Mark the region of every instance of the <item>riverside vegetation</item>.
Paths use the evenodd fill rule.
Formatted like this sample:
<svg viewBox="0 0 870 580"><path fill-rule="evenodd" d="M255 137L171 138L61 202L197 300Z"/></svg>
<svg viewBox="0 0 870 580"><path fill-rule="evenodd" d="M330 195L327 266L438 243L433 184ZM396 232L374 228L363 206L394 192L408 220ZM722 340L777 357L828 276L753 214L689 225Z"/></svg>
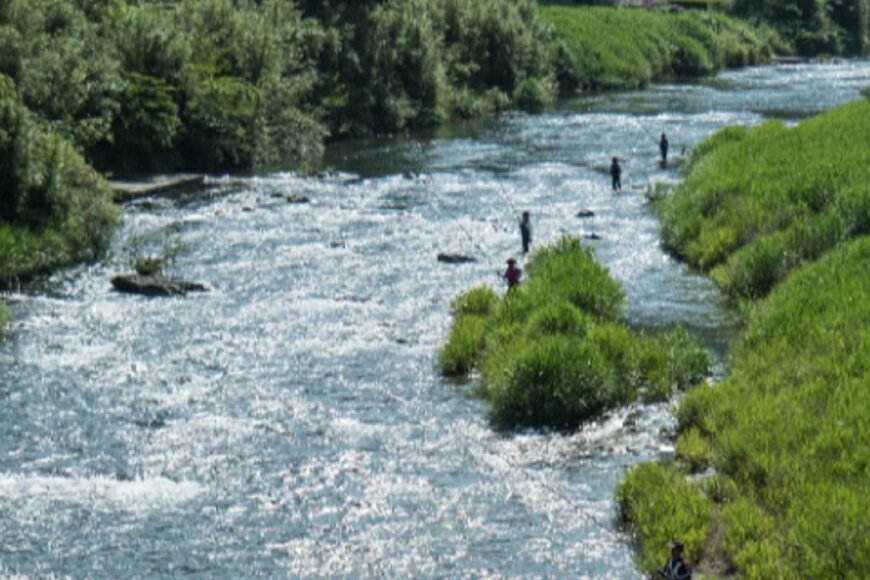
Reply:
<svg viewBox="0 0 870 580"><path fill-rule="evenodd" d="M661 203L667 246L694 265L706 269L741 305L747 322L731 354L727 377L718 385L690 390L677 407L678 434L674 462L644 464L629 472L617 489L624 516L631 521L644 546L639 562L646 571L658 565L662 547L671 537L683 537L691 558L722 559L743 579L870 578L870 516L866 509L866 492L870 484L870 386L867 369L870 323L870 102L866 98L790 127L771 122L752 129L730 128L715 134L695 152L688 177ZM705 477L687 478L688 474L702 472Z"/></svg>
<svg viewBox="0 0 870 580"><path fill-rule="evenodd" d="M640 398L646 401L664 401L678 390L700 381L709 370L710 357L681 327L652 337L633 332L619 321L624 293L578 238L565 237L555 244L534 251L527 264L527 280L500 297L489 287L477 287L458 296L452 304L453 326L439 357L442 372L449 376L463 376L478 368L482 376L481 395L491 403L491 421L498 428L542 427L572 429L614 407L628 404Z"/></svg>
<svg viewBox="0 0 870 580"><path fill-rule="evenodd" d="M540 111L561 93L616 86L617 78L634 87L659 77L704 74L726 64L748 64L769 55L768 39L753 35L748 26L699 12L679 17L587 8L540 8L533 0L205 0L172 2L165 0L6 0L0 4L0 177L3 189L0 284L6 285L97 254L111 236L116 218L107 184L89 165L106 174L127 176L183 170L246 171L272 166L311 168L328 140L401 131L456 118L477 116L515 107ZM651 31L642 35L644 50L635 47L637 27ZM667 49L671 35L678 49Z"/></svg>

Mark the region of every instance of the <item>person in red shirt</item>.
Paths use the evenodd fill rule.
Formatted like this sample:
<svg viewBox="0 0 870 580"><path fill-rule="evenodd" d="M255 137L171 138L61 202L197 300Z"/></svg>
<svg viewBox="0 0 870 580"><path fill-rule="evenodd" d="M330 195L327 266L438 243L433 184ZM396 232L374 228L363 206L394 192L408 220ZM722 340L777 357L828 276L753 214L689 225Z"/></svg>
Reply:
<svg viewBox="0 0 870 580"><path fill-rule="evenodd" d="M501 276L506 280L509 290L519 285L522 274L522 270L516 266L516 260L510 257L507 261L507 268Z"/></svg>

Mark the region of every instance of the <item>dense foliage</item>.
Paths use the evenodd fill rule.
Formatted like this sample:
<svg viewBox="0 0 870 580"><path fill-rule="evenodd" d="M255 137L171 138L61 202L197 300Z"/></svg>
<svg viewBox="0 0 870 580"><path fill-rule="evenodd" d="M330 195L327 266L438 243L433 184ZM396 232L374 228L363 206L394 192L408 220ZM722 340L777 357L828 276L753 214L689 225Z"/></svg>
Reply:
<svg viewBox="0 0 870 580"><path fill-rule="evenodd" d="M391 132L439 122L450 116L473 115L513 105L535 108L552 101L556 90L547 56L548 36L532 0L388 0L364 2L302 2L300 8L286 0L221 0L124 2L120 0L7 0L0 9L0 71L15 81L25 105L78 147L101 169L124 174L178 169L237 170L278 164L298 166L317 158L325 138Z"/></svg>
<svg viewBox="0 0 870 580"><path fill-rule="evenodd" d="M439 359L445 375L463 375L478 367L482 372L482 395L491 402L491 419L497 427L549 427L568 430L598 416L602 411L637 400L664 400L674 392L700 380L709 368L709 357L681 328L652 337L635 334L619 322L623 296L620 288L577 238L564 238L555 245L536 250L527 266L527 280L501 297L489 288L475 288L457 297L453 303L454 324Z"/></svg>
<svg viewBox="0 0 870 580"><path fill-rule="evenodd" d="M694 539L690 558L718 549L744 579L863 578L870 576L868 533L870 522L864 503L870 480L870 450L867 417L870 407L866 352L870 341L870 188L867 184L870 102L857 102L789 128L773 123L751 130L735 128L720 132L704 144L684 185L678 188L667 212L667 235L684 256L708 267L723 263L712 271L726 287L750 300L744 301L747 324L732 354L728 376L716 386L691 390L678 406L677 462L669 466L645 465L629 473L622 487L625 513L635 521L644 546L643 565L649 570L666 534L675 532ZM648 522L668 497L701 493L709 516L695 517L680 506L657 523ZM715 476L688 484L685 475L713 468ZM721 546L711 546L702 541L713 528L721 530Z"/></svg>
<svg viewBox="0 0 870 580"><path fill-rule="evenodd" d="M790 128L779 122L769 122L755 129L729 128L717 133L694 153L691 172L671 197L662 200L663 238L666 248L693 265L707 271L728 294L737 298L757 298L765 295L778 282L803 263L814 260L842 239L870 233L870 148L870 100L864 99Z"/></svg>
<svg viewBox="0 0 870 580"><path fill-rule="evenodd" d="M734 0L733 7L734 14L747 18L753 18L764 21L777 29L785 39L793 44L799 53L809 55L826 54L868 54L868 15L870 8L869 0Z"/></svg>
<svg viewBox="0 0 870 580"><path fill-rule="evenodd" d="M88 165L68 142L43 127L23 105L11 79L0 74L0 226L0 283L5 283L77 261L95 257L105 245L112 234L117 215L107 182Z"/></svg>
<svg viewBox="0 0 870 580"><path fill-rule="evenodd" d="M552 103L559 91L638 85L660 77L704 74L725 66L759 62L770 50L748 27L727 18L693 11L684 15L588 8L539 8L533 0L234 0L140 0L6 0L0 7L0 72L12 78L27 108L80 149L93 165L118 175L179 170L244 170L277 165L303 167L317 160L326 139L389 133L438 123L448 118L477 116L512 106L536 111Z"/></svg>

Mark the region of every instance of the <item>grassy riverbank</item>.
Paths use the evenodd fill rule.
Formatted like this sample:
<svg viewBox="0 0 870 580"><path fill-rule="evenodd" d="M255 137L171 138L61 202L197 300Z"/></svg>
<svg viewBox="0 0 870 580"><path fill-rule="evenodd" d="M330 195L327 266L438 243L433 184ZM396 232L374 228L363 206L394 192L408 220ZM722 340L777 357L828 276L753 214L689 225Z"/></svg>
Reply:
<svg viewBox="0 0 870 580"><path fill-rule="evenodd" d="M696 77L712 73L725 67L747 66L769 60L773 46L773 36L745 22L714 13L701 11L688 11L678 14L656 11L632 10L597 7L544 6L540 8L541 17L554 27L556 39L552 50L561 91L577 90L632 89L645 86L654 81L678 77Z"/></svg>
<svg viewBox="0 0 870 580"><path fill-rule="evenodd" d="M774 120L752 130L736 127L722 130L695 150L690 173L674 194L661 202L664 245L673 253L697 268L708 272L727 294L737 299L755 299L763 296L794 269L813 260L844 239L870 233L870 198L867 187L870 171L870 100L863 99L790 128Z"/></svg>
<svg viewBox="0 0 870 580"><path fill-rule="evenodd" d="M488 286L472 289L453 300L454 324L439 357L443 374L451 376L465 375L478 368L482 376L481 394L492 404L491 421L500 428L533 427L572 429L608 409L637 400L664 400L680 389L700 380L709 369L709 357L681 328L652 337L632 332L620 322L623 292L578 238L564 238L558 243L535 251L528 262L525 282L500 297Z"/></svg>
<svg viewBox="0 0 870 580"><path fill-rule="evenodd" d="M865 507L870 480L870 383L867 372L870 337L870 193L867 151L870 146L870 103L862 100L789 128L777 124L721 131L700 148L688 177L669 201L665 214L666 234L693 232L668 242L696 264L706 255L713 274L731 290L738 279L765 280L753 291L741 292L747 324L731 354L728 375L719 385L690 390L678 407L677 460L667 464L645 464L629 472L617 492L625 515L633 524L643 544L641 566L649 571L666 556L665 541L683 536L690 557L705 566L718 560L720 573L731 569L746 579L870 578L870 517ZM687 475L712 469L712 475L687 480Z"/></svg>

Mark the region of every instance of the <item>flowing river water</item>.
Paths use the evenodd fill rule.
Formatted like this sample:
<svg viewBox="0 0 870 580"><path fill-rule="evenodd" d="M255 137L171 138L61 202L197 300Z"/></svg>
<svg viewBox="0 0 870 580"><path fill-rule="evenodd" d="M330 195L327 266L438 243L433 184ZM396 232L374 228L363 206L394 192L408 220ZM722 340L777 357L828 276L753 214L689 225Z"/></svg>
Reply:
<svg viewBox="0 0 870 580"><path fill-rule="evenodd" d="M642 406L617 412L571 435L536 432L496 433L487 425L487 404L474 397L474 383L447 382L437 374L437 351L448 333L450 301L476 284L501 288L495 271L520 250L517 216L531 210L536 246L564 235L599 236L586 241L627 292L625 318L632 326L649 330L683 323L718 355L720 373L732 322L713 285L667 256L658 245L658 223L643 195L647 184L677 181L678 173L658 167L658 137L664 130L670 139L672 159L724 124L754 125L771 117L794 121L857 98L870 80L870 63L771 66L728 72L698 83L658 85L646 91L573 98L546 115L512 115L404 138L331 148L326 163L336 171L317 178L278 173L238 179L213 178L206 193L130 203L109 257L7 296L16 318L0 346L0 574L17 578L578 578L639 579L630 540L615 522L614 487L626 467L671 454L669 405ZM112 292L109 277L128 270L129 250L142 240L177 239L185 244L173 272L207 285L210 291L181 298L151 299ZM606 168L612 155L626 157L623 194L612 193ZM475 263L448 265L435 261L439 251L474 256ZM280 195L309 196L309 204L288 204Z"/></svg>

